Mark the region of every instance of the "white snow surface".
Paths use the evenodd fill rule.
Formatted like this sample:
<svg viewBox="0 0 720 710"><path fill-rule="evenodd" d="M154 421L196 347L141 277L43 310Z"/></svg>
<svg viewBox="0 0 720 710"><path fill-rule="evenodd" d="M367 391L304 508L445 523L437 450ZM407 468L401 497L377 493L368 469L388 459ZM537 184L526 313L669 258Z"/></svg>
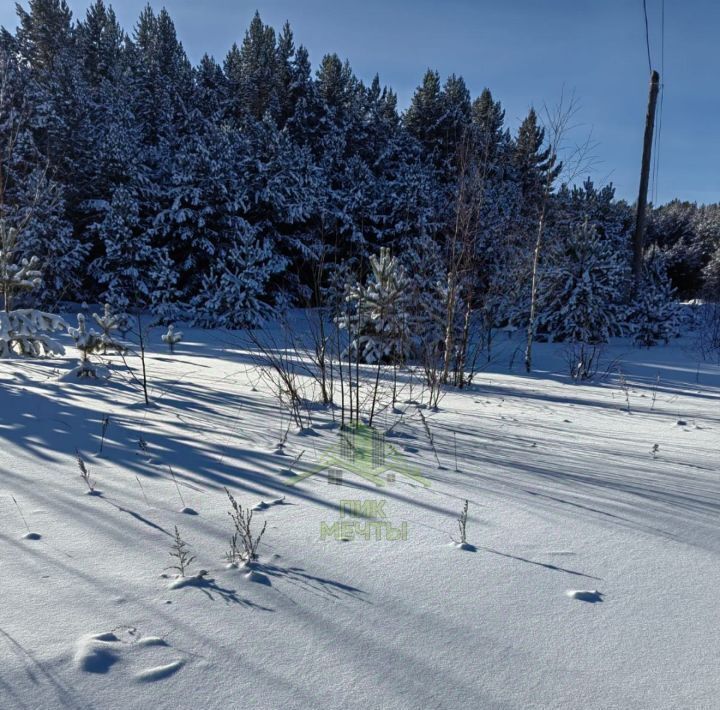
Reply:
<svg viewBox="0 0 720 710"><path fill-rule="evenodd" d="M399 404L405 415L388 440L431 483L427 488L401 474L382 488L349 473L338 486L322 474L288 486L288 467L303 450L302 461L312 465L338 438L331 411L312 407L313 437L291 428L279 454L275 450L290 421L258 372L256 356L240 333L186 329L183 341L169 357L158 328L151 332L147 364L153 405L149 408L115 356L110 380L62 380L79 356L66 337L66 358L0 361L0 709L247 708L716 708L720 697L720 616L716 591L720 586L720 367L699 362L688 337L646 351L616 340L603 359L618 362L629 387L630 412L617 376L575 386L567 377L562 345L537 343L534 375L508 369L519 341L502 338L494 359L467 391L447 391L437 412L425 411L440 467L413 404ZM339 502L348 499L384 501L384 512L395 526L407 522L407 540L321 539L321 523L339 521ZM253 526L268 525L252 570L229 566L224 558L232 531L225 485L243 506L253 509ZM174 589L170 545L176 524L195 558L189 573L208 573ZM76 448L103 494L88 497L77 468ZM469 501L466 550L452 544L464 499ZM38 540L31 541L11 497L15 497ZM101 454L102 419L109 416Z"/></svg>

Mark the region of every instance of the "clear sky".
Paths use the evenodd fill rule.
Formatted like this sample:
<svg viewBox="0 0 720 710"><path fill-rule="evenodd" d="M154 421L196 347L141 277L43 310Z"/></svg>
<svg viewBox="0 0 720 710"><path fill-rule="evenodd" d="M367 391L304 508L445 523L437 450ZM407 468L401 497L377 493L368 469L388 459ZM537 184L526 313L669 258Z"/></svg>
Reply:
<svg viewBox="0 0 720 710"><path fill-rule="evenodd" d="M324 53L335 52L349 60L357 76L368 81L376 73L399 94L400 107L404 109L427 67L437 69L443 77L453 72L464 77L474 97L487 85L504 106L508 123L513 131L530 106L555 105L562 91L575 91L581 105L574 136L579 141L592 129L598 161L591 176L597 183L613 180L620 198L636 199L649 74L641 0L317 0L151 0L153 8L167 7L190 59L196 63L205 51L221 60L234 40L240 42L256 8L265 22L279 28L286 19L291 23L297 43L306 45L315 68ZM657 183L651 186L657 204L676 197L699 202L720 202L720 3L709 0L665 0L664 94ZM652 58L655 68L661 69L661 0L647 0ZM125 30L131 30L146 0L117 0L113 5ZM0 25L15 28L14 2L0 0ZM68 0L76 18L83 16L89 0Z"/></svg>

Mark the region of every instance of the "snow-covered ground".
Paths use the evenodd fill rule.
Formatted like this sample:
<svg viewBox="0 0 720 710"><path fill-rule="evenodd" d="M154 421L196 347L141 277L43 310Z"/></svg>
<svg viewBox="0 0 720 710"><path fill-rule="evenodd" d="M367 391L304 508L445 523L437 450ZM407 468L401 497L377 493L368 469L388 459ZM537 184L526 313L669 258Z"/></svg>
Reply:
<svg viewBox="0 0 720 710"><path fill-rule="evenodd" d="M290 422L258 371L256 357L237 334L189 330L172 356L163 348L159 329L153 332L148 367L153 405L148 409L121 366L109 381L62 380L77 353L49 361L0 361L0 709L109 708L717 708L720 695L720 610L720 368L698 362L688 338L646 351L618 341L604 355L624 372L588 386L569 383L561 345L536 345L537 372L530 377L507 367L517 342L500 343L494 362L467 392L447 392L436 413L408 403L376 423L396 425L387 441L429 485L401 475L379 487L348 471L338 486L321 473L290 486L292 463L311 465L337 446L338 430L330 411L312 410L312 432L289 431L283 452L277 446ZM228 568L223 558L231 531L226 485L243 506L256 506L254 526L268 525L254 570ZM372 502L407 539L339 540L325 533L337 521L368 522L341 515L340 500ZM196 556L190 571L208 571L192 583L173 588L170 549L175 525ZM457 519L466 498L469 502L467 549L457 547ZM77 448L101 494L91 496L78 473ZM109 416L101 455L102 420Z"/></svg>

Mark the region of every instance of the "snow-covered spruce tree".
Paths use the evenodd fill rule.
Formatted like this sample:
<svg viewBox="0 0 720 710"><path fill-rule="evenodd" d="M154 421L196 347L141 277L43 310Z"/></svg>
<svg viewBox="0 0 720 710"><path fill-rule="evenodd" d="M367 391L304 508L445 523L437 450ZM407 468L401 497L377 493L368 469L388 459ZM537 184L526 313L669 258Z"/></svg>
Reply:
<svg viewBox="0 0 720 710"><path fill-rule="evenodd" d="M411 352L410 316L408 299L410 283L404 269L397 258L392 256L387 248L381 248L379 255L373 255L370 259L371 272L365 284L356 284L349 292L347 298L353 308L352 325L355 335L352 345L362 360L368 363L376 363L389 361L396 362L404 360Z"/></svg>
<svg viewBox="0 0 720 710"><path fill-rule="evenodd" d="M674 298L675 293L668 275L664 255L654 247L646 257L641 282L635 294L630 309L629 318L633 330L635 343L648 347L661 342L668 343L670 339L677 336L679 331L679 307Z"/></svg>
<svg viewBox="0 0 720 710"><path fill-rule="evenodd" d="M42 281L42 274L38 267L38 259L34 257L16 260L17 230L7 225L4 219L0 218L0 286L4 300L3 311L0 312L0 357L10 357L14 355L40 357L50 354L63 354L65 349L47 334L65 328L65 322L56 315L29 308L13 309L14 299L39 287Z"/></svg>
<svg viewBox="0 0 720 710"><path fill-rule="evenodd" d="M627 315L623 303L627 278L627 262L616 253L611 242L600 236L595 228L586 222L571 230L564 241L549 256L551 262L542 272L537 324L539 332L544 332L550 340L590 344L606 343L609 337L621 335Z"/></svg>

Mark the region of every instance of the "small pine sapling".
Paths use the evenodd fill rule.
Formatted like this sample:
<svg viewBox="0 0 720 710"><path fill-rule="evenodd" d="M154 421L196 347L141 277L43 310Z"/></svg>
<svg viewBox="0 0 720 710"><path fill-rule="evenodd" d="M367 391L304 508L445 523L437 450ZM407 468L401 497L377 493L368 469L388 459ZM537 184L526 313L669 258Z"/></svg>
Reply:
<svg viewBox="0 0 720 710"><path fill-rule="evenodd" d="M92 329L88 330L85 315L81 313L77 315L78 328L68 328L68 332L75 342L77 348L81 354L81 363L76 372L78 377L97 377L97 372L90 362L90 355L98 352L103 345L101 335Z"/></svg>
<svg viewBox="0 0 720 710"><path fill-rule="evenodd" d="M120 313L116 315L117 323L117 328L122 340L125 341L126 338L131 329L131 324L129 315L126 313Z"/></svg>
<svg viewBox="0 0 720 710"><path fill-rule="evenodd" d="M229 490L225 488L232 509L228 513L232 520L236 531L231 538L231 547L226 556L230 563L236 565L243 563L251 562L257 558L257 551L268 521L264 522L262 528L257 536L253 534L251 527L253 511L249 509L244 509L234 498Z"/></svg>
<svg viewBox="0 0 720 710"><path fill-rule="evenodd" d="M171 353L174 353L174 349L176 344L182 340L183 334L181 331L175 331L173 324L170 324L166 333L161 336L162 341L168 345Z"/></svg>
<svg viewBox="0 0 720 710"><path fill-rule="evenodd" d="M110 304L105 303L103 315L93 314L93 318L102 331L99 337L99 341L98 347L102 349L102 352L105 356L109 351L113 351L117 353L123 353L126 349L124 345L113 337L113 331L119 332L122 324L123 316L118 314L113 313Z"/></svg>
<svg viewBox="0 0 720 710"><path fill-rule="evenodd" d="M179 577L186 577L185 573L189 566L195 559L190 553L188 544L181 537L178 527L174 526L174 539L171 547L170 556L176 563L166 568L175 570L179 573Z"/></svg>

